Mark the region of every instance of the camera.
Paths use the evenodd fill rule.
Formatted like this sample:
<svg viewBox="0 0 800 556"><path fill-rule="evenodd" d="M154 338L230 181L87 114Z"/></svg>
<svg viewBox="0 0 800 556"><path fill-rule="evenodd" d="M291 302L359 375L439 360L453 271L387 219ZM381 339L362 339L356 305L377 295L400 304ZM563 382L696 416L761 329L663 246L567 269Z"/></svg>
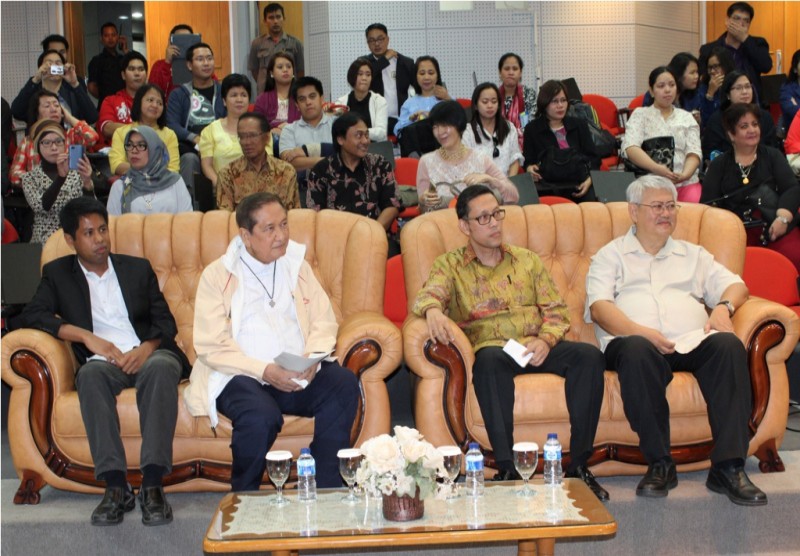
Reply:
<svg viewBox="0 0 800 556"><path fill-rule="evenodd" d="M55 64L50 66L50 73L53 75L63 75L64 73L64 66L60 65L55 65Z"/></svg>

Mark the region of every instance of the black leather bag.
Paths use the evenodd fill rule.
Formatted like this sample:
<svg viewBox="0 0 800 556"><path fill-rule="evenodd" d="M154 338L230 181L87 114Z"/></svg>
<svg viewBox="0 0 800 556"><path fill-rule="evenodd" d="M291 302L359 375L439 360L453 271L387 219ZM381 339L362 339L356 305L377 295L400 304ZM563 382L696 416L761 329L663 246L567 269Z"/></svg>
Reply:
<svg viewBox="0 0 800 556"><path fill-rule="evenodd" d="M673 170L675 147L674 137L670 136L663 136L648 139L642 142L641 148L652 160L658 164L664 165L672 171ZM632 172L638 177L651 173L650 172L638 166L627 158L625 158L624 163L625 171Z"/></svg>
<svg viewBox="0 0 800 556"><path fill-rule="evenodd" d="M588 178L590 174L590 163L588 158L576 149L572 148L562 149L555 147L550 147L542 154L539 166L539 173L545 181L555 183L564 183L579 184Z"/></svg>

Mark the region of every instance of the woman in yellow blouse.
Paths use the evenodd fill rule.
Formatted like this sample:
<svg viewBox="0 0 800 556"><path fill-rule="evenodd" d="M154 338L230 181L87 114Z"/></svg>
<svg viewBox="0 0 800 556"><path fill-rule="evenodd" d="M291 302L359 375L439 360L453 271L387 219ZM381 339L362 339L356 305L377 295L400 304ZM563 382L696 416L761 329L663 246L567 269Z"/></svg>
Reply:
<svg viewBox="0 0 800 556"><path fill-rule="evenodd" d="M222 168L234 160L242 156L242 150L238 140L237 129L238 121L241 115L248 111L250 100L250 81L244 74L230 74L221 81L221 94L227 111L227 115L214 121L201 132L199 145L202 170L204 174L216 188L218 174Z"/></svg>
<svg viewBox="0 0 800 556"><path fill-rule="evenodd" d="M109 155L110 170L117 175L123 175L131 168L127 160L124 145L126 136L131 129L135 127L147 126L153 128L166 147L169 154L168 170L178 173L180 165L177 135L166 125L165 95L157 85L145 84L136 92L131 113L132 123L122 126L115 130Z"/></svg>

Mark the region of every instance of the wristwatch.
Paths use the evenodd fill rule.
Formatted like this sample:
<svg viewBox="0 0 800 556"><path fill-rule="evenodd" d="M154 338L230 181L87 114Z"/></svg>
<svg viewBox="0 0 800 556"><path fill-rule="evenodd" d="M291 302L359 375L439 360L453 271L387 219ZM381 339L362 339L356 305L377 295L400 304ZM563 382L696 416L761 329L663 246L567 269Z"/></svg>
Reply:
<svg viewBox="0 0 800 556"><path fill-rule="evenodd" d="M783 224L788 226L791 220L783 216L777 216L777 220L778 220L783 223Z"/></svg>
<svg viewBox="0 0 800 556"><path fill-rule="evenodd" d="M733 316L735 312L735 308L732 302L728 300L721 300L716 306L723 305L727 308L730 317L734 317Z"/></svg>

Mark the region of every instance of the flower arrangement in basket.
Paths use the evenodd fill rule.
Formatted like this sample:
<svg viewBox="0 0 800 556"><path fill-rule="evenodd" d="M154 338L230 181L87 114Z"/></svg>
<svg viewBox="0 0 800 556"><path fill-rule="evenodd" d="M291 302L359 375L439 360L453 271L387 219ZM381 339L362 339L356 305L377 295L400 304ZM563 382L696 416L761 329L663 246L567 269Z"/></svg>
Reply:
<svg viewBox="0 0 800 556"><path fill-rule="evenodd" d="M447 478L442 455L415 429L396 425L394 429L394 437L384 434L368 440L361 447L363 458L356 475L357 482L374 495L383 495L383 515L390 520L403 521L421 518L424 511L424 499L437 492L437 479Z"/></svg>

